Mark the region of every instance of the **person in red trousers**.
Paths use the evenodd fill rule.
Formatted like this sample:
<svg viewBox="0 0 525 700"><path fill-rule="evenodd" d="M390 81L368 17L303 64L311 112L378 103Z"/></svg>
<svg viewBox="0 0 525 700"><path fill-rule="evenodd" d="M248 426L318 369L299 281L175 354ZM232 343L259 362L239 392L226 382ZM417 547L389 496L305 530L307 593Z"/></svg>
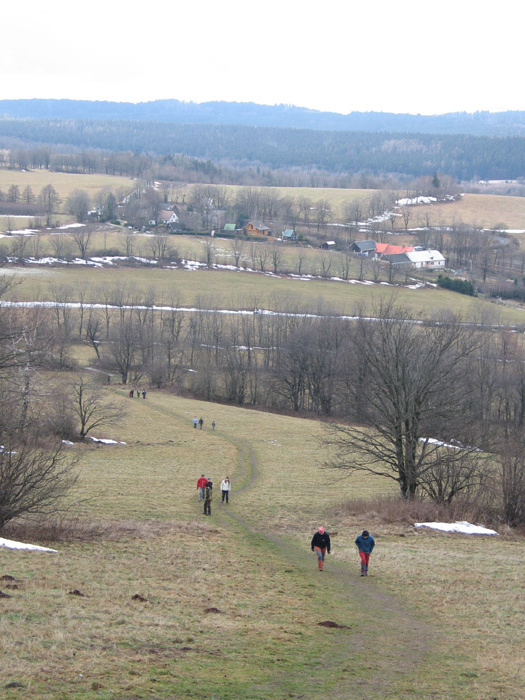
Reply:
<svg viewBox="0 0 525 700"><path fill-rule="evenodd" d="M359 554L361 561L361 576L367 576L370 556L375 545L375 542L373 538L367 530L363 530L362 534L357 537L355 543L358 548Z"/></svg>
<svg viewBox="0 0 525 700"><path fill-rule="evenodd" d="M317 554L318 562L318 570L322 572L326 553L330 553L330 539L329 534L325 531L324 527L319 527L318 530L314 535L311 542L311 550Z"/></svg>

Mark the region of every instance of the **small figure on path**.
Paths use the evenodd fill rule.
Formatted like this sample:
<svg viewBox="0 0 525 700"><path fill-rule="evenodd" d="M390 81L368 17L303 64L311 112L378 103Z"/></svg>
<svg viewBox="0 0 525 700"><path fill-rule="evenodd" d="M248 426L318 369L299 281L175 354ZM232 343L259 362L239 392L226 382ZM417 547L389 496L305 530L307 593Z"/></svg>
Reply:
<svg viewBox="0 0 525 700"><path fill-rule="evenodd" d="M208 480L205 488L204 501L204 515L211 515L211 504L213 496L213 485L211 480Z"/></svg>
<svg viewBox="0 0 525 700"><path fill-rule="evenodd" d="M193 419L193 426L195 430L197 428L198 420L195 416Z"/></svg>
<svg viewBox="0 0 525 700"><path fill-rule="evenodd" d="M325 531L324 527L319 527L317 532L314 535L311 542L311 550L317 554L318 562L318 570L322 572L326 553L330 553L330 539L329 534Z"/></svg>
<svg viewBox="0 0 525 700"><path fill-rule="evenodd" d="M212 429L215 430L216 424L215 420L213 420L211 426L212 424Z"/></svg>
<svg viewBox="0 0 525 700"><path fill-rule="evenodd" d="M229 493L231 490L231 483L228 476L221 482L220 489L221 487L222 497L222 501L220 502L224 503L225 500L228 505L229 499Z"/></svg>
<svg viewBox="0 0 525 700"><path fill-rule="evenodd" d="M202 417L198 420L200 430L202 430L203 424L204 422Z"/></svg>
<svg viewBox="0 0 525 700"><path fill-rule="evenodd" d="M199 495L199 501L205 500L204 499L205 488L207 483L207 478L206 478L203 473L199 479L198 478L197 484L197 488Z"/></svg>
<svg viewBox="0 0 525 700"><path fill-rule="evenodd" d="M143 399L146 399L146 391L144 390L143 389L142 394Z"/></svg>
<svg viewBox="0 0 525 700"><path fill-rule="evenodd" d="M134 397L134 391L132 388L129 392L129 397L132 398Z"/></svg>
<svg viewBox="0 0 525 700"><path fill-rule="evenodd" d="M361 576L368 576L368 568L370 556L375 545L375 542L373 538L367 530L363 530L362 534L357 537L354 543L357 545L361 562Z"/></svg>

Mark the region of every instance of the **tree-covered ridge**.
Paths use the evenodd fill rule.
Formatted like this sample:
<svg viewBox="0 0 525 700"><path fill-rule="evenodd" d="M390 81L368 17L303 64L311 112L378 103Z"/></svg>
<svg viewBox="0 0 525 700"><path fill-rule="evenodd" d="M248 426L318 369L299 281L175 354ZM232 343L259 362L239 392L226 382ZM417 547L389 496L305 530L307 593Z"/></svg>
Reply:
<svg viewBox="0 0 525 700"><path fill-rule="evenodd" d="M173 124L156 122L37 119L33 120L2 119L0 123L0 147L12 144L14 138L19 143L59 144L80 149L104 149L110 151L128 151L159 154L183 154L202 159L233 164L256 165L275 169L286 168L317 169L335 173L368 173L377 175L389 173L414 177L442 172L461 180L484 179L515 179L524 176L525 139L518 137L494 138L478 136L325 131L225 125Z"/></svg>
<svg viewBox="0 0 525 700"><path fill-rule="evenodd" d="M107 120L130 120L175 123L216 124L288 128L302 128L318 130L459 134L494 136L513 136L525 134L525 112L511 111L495 113L483 112L470 113L460 112L437 115L396 114L385 112L352 112L345 115L332 112L326 112L289 105L265 105L218 101L198 103L175 100L163 100L135 103L101 101L42 99L0 100L0 115L9 118Z"/></svg>

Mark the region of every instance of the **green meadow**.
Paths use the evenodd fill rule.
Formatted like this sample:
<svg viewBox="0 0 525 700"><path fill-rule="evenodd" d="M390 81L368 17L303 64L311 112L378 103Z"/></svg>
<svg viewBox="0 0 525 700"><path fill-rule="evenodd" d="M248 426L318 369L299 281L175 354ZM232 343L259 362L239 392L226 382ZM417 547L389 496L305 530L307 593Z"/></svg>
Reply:
<svg viewBox="0 0 525 700"><path fill-rule="evenodd" d="M175 303L183 306L204 308L265 309L303 313L333 313L354 315L361 309L372 311L375 304L381 299L394 294L398 302L406 308L409 314L430 318L435 315L453 311L466 320L519 325L525 322L525 313L520 307L506 306L432 287L411 288L404 286L392 286L384 283L366 284L355 282L318 279L294 279L284 275L278 276L240 271L201 270L136 268L93 268L75 265L65 265L58 267L3 268L0 274L10 276L15 283L9 294L9 299L15 301L52 301L64 290L70 290L70 301L79 301L82 297L85 303L103 303L114 290L125 290L129 298L146 299L158 305Z"/></svg>
<svg viewBox="0 0 525 700"><path fill-rule="evenodd" d="M287 698L454 698L461 699L521 698L524 680L520 656L525 628L519 590L525 555L522 541L505 531L498 537L476 537L415 530L410 522L390 523L372 508L357 518L344 504L358 497L374 498L392 492L389 484L376 478L347 477L323 467L327 455L319 422L185 399L149 389L146 400L128 397L122 387L108 387L107 396L121 405L121 423L93 434L118 441L115 445L87 444L70 448L83 456L71 509L47 536L35 525L11 525L2 535L55 548L57 553L25 552L0 548L1 598L1 698L242 698L264 700ZM377 539L368 578L360 578L354 538L365 526ZM310 538L321 523L331 533L332 549L321 574L310 550ZM216 491L210 518L203 515L195 484L202 472L214 481ZM233 485L229 506L219 502L219 483L228 474ZM203 430L192 429L192 417L203 417Z"/></svg>

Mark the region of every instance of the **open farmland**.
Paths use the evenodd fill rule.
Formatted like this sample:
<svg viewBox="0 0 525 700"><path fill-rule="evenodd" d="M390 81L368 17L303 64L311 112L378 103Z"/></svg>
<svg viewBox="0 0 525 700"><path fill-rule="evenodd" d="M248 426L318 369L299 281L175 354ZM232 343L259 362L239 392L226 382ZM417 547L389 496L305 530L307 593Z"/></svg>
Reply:
<svg viewBox="0 0 525 700"><path fill-rule="evenodd" d="M525 321L525 313L521 308L504 306L437 288L423 287L415 289L377 284L367 284L325 280L293 279L256 273L208 270L162 269L137 268L95 269L70 265L64 267L22 270L13 279L17 282L8 295L11 301L52 301L66 298L73 303L82 300L83 304L102 303L115 297L116 289L140 303L194 307L205 309L265 309L298 313L342 314L355 315L361 307L370 311L378 300L394 294L398 302L414 315L429 318L452 309L468 321L522 325ZM2 274L10 275L9 270L3 270Z"/></svg>
<svg viewBox="0 0 525 700"><path fill-rule="evenodd" d="M447 227L463 225L486 229L505 228L513 230L525 231L525 197L519 197L479 194L465 194L460 198L453 202L419 205L411 207L410 229L428 225L435 227Z"/></svg>
<svg viewBox="0 0 525 700"><path fill-rule="evenodd" d="M65 200L74 190L79 189L86 190L91 197L104 188L116 189L132 187L133 182L130 178L106 175L98 173L88 174L79 174L55 172L46 170L16 170L0 169L0 189L6 191L11 184L19 187L21 191L28 186L32 188L34 194L38 196L42 188L51 185L55 188L61 200Z"/></svg>
<svg viewBox="0 0 525 700"><path fill-rule="evenodd" d="M429 225L435 227L448 227L462 224L475 227L491 229L504 226L509 229L525 230L525 197L484 194L465 194L456 201L410 206L411 216L408 228L416 228ZM283 198L291 198L297 201L301 198L310 199L313 207L320 202L327 202L330 206L332 214L331 218L336 221L344 221L344 208L358 203L363 209L363 218L366 218L367 204L376 196L380 196L386 193L381 190L367 189L275 187L256 188ZM244 188L240 186L223 186L234 198ZM180 190L181 194L190 195L193 185ZM394 226L398 232L404 228L402 219ZM399 191L396 196L400 198L407 196L406 192Z"/></svg>
<svg viewBox="0 0 525 700"><path fill-rule="evenodd" d="M525 680L517 651L523 643L523 610L519 603L519 575L525 563L523 545L507 535L498 538L432 534L414 530L409 523L391 525L375 512L356 519L343 507L346 499L385 493L391 488L376 478L345 478L321 468L326 453L318 439L323 432L320 423L193 401L149 390L147 400L131 399L118 386L108 390L122 408L123 421L102 434L125 444L73 448L85 454L75 495L77 520L65 520L62 539L40 537L36 543L55 547L57 554L0 550L1 573L16 580L1 602L2 697L77 698L203 698L270 700L286 697L366 698L448 698L478 700L494 697L519 700ZM211 518L203 518L194 483L203 471L217 485L227 473L234 483L230 505L221 505L216 493ZM377 541L369 578L361 580L353 541L364 525L372 531ZM332 534L333 549L321 576L310 548L310 537L321 522ZM5 536L35 535L35 530L13 527ZM192 429L192 416L204 417L203 431Z"/></svg>

